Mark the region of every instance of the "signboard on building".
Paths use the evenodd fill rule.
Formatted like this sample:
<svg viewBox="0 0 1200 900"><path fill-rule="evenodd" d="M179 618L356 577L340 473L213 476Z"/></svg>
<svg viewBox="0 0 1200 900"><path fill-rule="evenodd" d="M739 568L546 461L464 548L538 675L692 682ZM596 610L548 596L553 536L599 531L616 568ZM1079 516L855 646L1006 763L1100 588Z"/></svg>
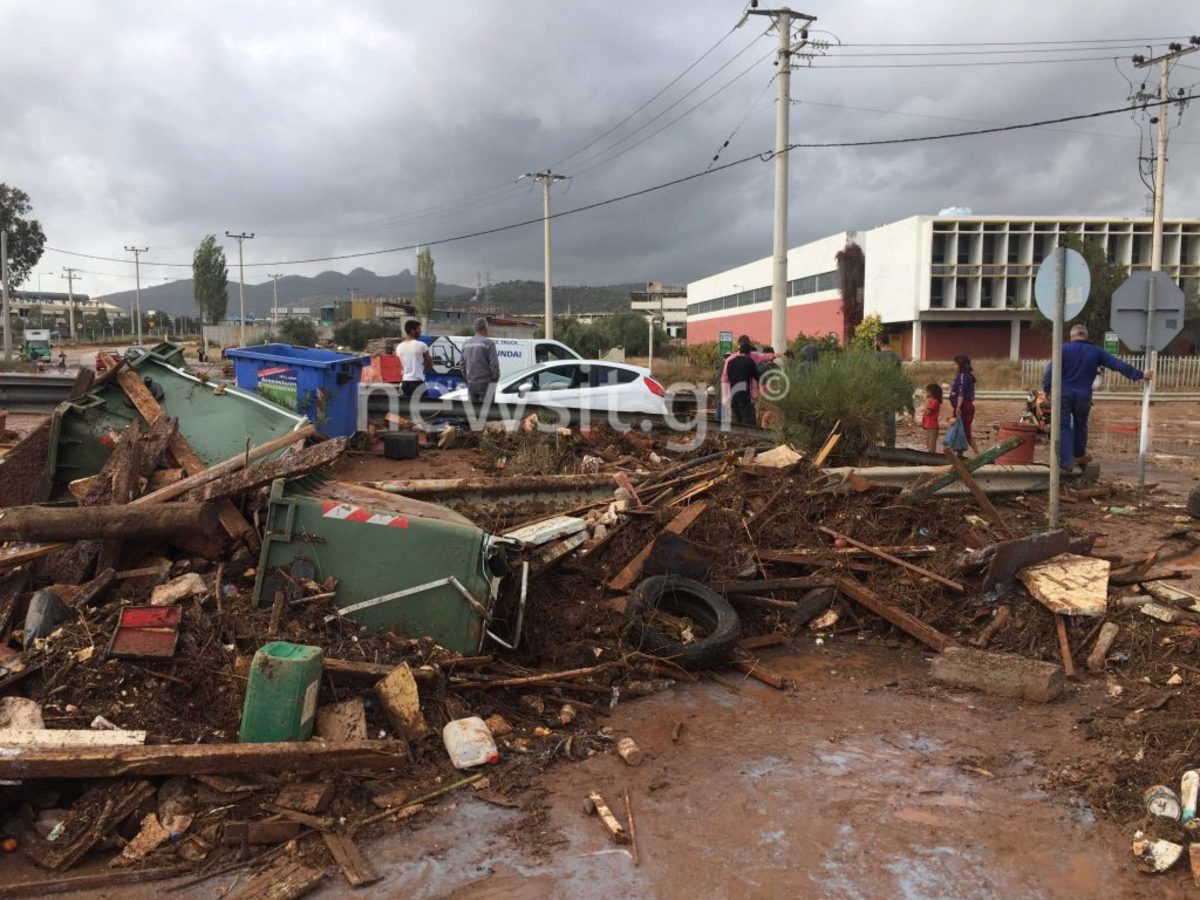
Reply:
<svg viewBox="0 0 1200 900"><path fill-rule="evenodd" d="M732 331L720 331L718 338L718 352L722 357L733 352L734 346L733 342L734 336Z"/></svg>

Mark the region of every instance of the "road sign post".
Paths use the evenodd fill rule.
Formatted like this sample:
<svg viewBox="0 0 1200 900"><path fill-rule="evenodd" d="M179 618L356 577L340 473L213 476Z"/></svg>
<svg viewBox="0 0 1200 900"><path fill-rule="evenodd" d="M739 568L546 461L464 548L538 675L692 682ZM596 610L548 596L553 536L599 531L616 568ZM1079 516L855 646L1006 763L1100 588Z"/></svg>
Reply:
<svg viewBox="0 0 1200 900"><path fill-rule="evenodd" d="M1113 293L1109 326L1132 351L1143 350L1146 356L1145 370L1154 370L1157 364L1157 355L1182 331L1184 320L1185 294L1168 274L1160 271L1139 271L1133 273ZM1149 440L1152 381L1145 381L1143 388L1142 409L1139 435L1138 490L1145 491Z"/></svg>
<svg viewBox="0 0 1200 900"><path fill-rule="evenodd" d="M1049 483L1050 493L1048 520L1051 528L1058 527L1059 520L1061 472L1059 458L1060 452L1062 412L1061 396L1062 378L1062 351L1064 323L1081 313L1090 294L1090 273L1085 259L1076 251L1060 246L1039 267L1034 285L1035 297L1039 310L1052 321L1050 473Z"/></svg>

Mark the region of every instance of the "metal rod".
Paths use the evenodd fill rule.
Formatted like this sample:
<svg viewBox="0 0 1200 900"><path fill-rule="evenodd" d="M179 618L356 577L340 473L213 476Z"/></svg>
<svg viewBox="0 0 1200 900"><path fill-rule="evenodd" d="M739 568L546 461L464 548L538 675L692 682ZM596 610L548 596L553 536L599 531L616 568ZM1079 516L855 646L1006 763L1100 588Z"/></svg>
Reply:
<svg viewBox="0 0 1200 900"><path fill-rule="evenodd" d="M1056 267L1055 296L1052 343L1050 464L1048 525L1052 528L1057 527L1059 520L1060 486L1060 456L1062 409L1061 401L1062 379L1062 352L1065 311L1066 273L1066 248L1061 246L1054 249Z"/></svg>

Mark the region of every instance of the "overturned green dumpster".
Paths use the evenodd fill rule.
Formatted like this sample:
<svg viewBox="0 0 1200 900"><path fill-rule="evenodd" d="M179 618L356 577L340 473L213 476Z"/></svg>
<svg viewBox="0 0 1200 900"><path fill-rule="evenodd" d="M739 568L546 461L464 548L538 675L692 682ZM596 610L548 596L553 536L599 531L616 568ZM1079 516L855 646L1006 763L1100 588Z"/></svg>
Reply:
<svg viewBox="0 0 1200 900"><path fill-rule="evenodd" d="M308 569L313 580L337 579L336 602L340 615L373 630L394 629L412 638L428 636L447 649L469 655L479 651L486 636L511 541L491 535L447 508L335 480L309 489L279 479L272 486L254 593L255 605L270 605L277 591L286 591L288 579L279 573Z"/></svg>
<svg viewBox="0 0 1200 900"><path fill-rule="evenodd" d="M254 394L186 371L180 346L163 341L130 365L133 370L145 380L167 415L178 418L179 431L206 465L213 465L302 426L307 419L275 405ZM83 396L60 404L52 417L46 486L41 499L47 499L63 491L71 480L96 474L106 462L121 431L133 420L144 421L115 380Z"/></svg>

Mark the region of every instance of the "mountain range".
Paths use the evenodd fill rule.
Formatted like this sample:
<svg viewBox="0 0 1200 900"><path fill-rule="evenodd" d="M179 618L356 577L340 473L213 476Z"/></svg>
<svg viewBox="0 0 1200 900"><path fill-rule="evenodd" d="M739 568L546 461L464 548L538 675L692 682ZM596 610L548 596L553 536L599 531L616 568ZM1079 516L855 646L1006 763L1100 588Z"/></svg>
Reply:
<svg viewBox="0 0 1200 900"><path fill-rule="evenodd" d="M412 297L416 290L416 277L408 268L395 275L379 275L361 267L346 273L328 271L312 276L287 275L278 279L278 302L281 307L308 306L314 309L322 303L348 299L352 289L357 297L393 296ZM577 312L611 312L629 308L629 291L645 288L640 283L604 286L554 286L555 310ZM515 314L540 313L544 307L543 283L539 281L509 281L491 285L485 289L485 299L478 301ZM196 315L191 278L141 288L141 306L143 310L165 311L173 315ZM272 282L245 285L246 314L252 316L265 316L271 308L273 300ZM476 288L439 282L436 293L440 306L461 308L475 305ZM128 290L95 298L129 309L136 292ZM231 278L228 285L229 315L236 315L238 306L238 283Z"/></svg>

